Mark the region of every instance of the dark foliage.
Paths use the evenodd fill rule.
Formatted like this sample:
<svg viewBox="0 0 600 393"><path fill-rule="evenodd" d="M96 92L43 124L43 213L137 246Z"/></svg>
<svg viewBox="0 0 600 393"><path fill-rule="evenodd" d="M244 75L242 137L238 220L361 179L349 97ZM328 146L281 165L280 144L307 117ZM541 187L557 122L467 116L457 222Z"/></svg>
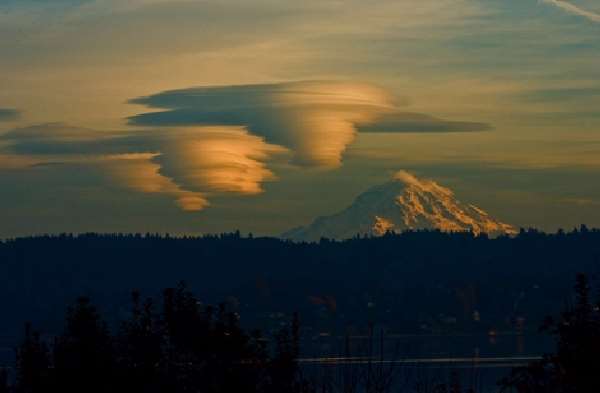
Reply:
<svg viewBox="0 0 600 393"><path fill-rule="evenodd" d="M177 288L164 290L161 312L156 312L153 301L149 299L142 303L138 292L133 293L131 314L115 334L111 333L95 308L87 298L81 298L68 310L64 332L53 340L53 345L48 346L27 324L24 338L18 350L17 379L14 389L15 393L90 392L98 393L119 392L139 392L143 393L162 392L178 393L191 392L220 393L243 392L270 393L281 392L298 393L311 392L309 384L300 380L297 362L299 347L299 322L297 316L278 334L273 356L269 351L265 340L257 331L249 334L240 328L238 315L228 311L224 305L217 307L203 306L182 283ZM9 391L6 383L4 391Z"/></svg>
<svg viewBox="0 0 600 393"><path fill-rule="evenodd" d="M576 299L574 304L561 313L558 319L548 318L541 329L555 336L556 342L556 352L550 355L546 355L543 360L531 363L528 367L515 369L510 376L501 383L506 390L513 389L520 393L583 393L600 392L600 364L597 359L600 352L600 302L592 300L591 289L588 279L585 274L579 274L575 286Z"/></svg>
<svg viewBox="0 0 600 393"><path fill-rule="evenodd" d="M9 393L8 371L8 370L4 368L3 368L1 369L0 370L0 393Z"/></svg>
<svg viewBox="0 0 600 393"><path fill-rule="evenodd" d="M492 328L517 329L519 320L527 330L561 307L569 293L574 271L597 272L600 258L600 231L581 228L568 233L546 234L534 230L522 231L518 236L492 239L467 233L412 232L375 238L356 238L341 242L323 239L319 243L301 244L271 238L241 237L238 233L215 236L177 238L157 235L68 235L25 238L0 242L0 311L9 316L0 327L0 336L16 337L15 326L34 316L35 326L44 326L44 337L27 327L17 354L16 392L211 392L310 393L317 387L323 392L389 392L391 375L384 369L351 370L340 378L310 382L301 375L296 360L300 351L298 314L288 320L292 310L300 310L305 331L338 333L347 327L381 325L393 330L440 332L448 329L485 332ZM512 374L505 385L521 392L584 392L600 372L589 359L599 352L600 304L595 303L587 281L579 277L576 302L557 321L547 320L545 326L557 339L557 353ZM125 305L131 286L157 297L161 288L185 276L191 284L163 291L158 302L133 293L131 307ZM428 385L422 392L465 392L458 380L438 385ZM64 305L81 293L86 294L68 312L65 324L59 322ZM246 326L261 326L270 341L257 332L247 332ZM221 298L228 301L216 307L202 304L191 289L208 305ZM0 373L0 391L5 388L6 374ZM94 298L97 310L88 299Z"/></svg>
<svg viewBox="0 0 600 393"><path fill-rule="evenodd" d="M107 326L102 320L95 307L91 305L88 298L83 297L78 299L75 305L68 309L65 331L62 335L56 338L53 350L53 373L55 390L68 393L76 393L84 390L93 393L110 392L112 387L110 382L115 371L115 362L111 339Z"/></svg>
<svg viewBox="0 0 600 393"><path fill-rule="evenodd" d="M17 393L30 393L44 391L51 385L50 366L50 355L46 344L42 341L38 332L34 332L30 324L26 324L24 338L17 352Z"/></svg>
<svg viewBox="0 0 600 393"><path fill-rule="evenodd" d="M0 311L12 317L0 326L0 337L16 337L24 321L34 317L33 323L58 334L63 306L82 294L93 298L111 326L126 312L130 288L134 287L154 296L163 288L185 278L190 288L205 302L215 303L225 299L244 299L237 310L245 315L244 325L269 330L279 324L268 316L274 312L288 314L298 310L303 317L303 325L317 330L342 331L347 325L366 326L371 321L411 333L424 328L433 333L448 327L443 320L448 316L456 318L454 328L463 331L513 328L506 322L524 318L526 327L534 331L545 317L560 308L568 294L576 271L597 272L600 259L600 231L584 228L565 233L547 234L533 230L523 231L514 238L504 237L493 239L468 233L412 232L375 238L356 238L341 242L325 240L311 244L290 242L272 238L242 237L237 233L213 236L179 238L154 235L69 235L23 238L0 242ZM474 323L472 316L476 310L481 316L481 323Z"/></svg>

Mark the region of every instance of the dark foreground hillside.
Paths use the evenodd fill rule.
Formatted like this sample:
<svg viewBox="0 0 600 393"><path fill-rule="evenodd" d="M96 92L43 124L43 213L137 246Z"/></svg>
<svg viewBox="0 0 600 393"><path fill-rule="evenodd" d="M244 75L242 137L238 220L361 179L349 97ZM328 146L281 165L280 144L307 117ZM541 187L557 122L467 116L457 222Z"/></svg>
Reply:
<svg viewBox="0 0 600 393"><path fill-rule="evenodd" d="M81 295L89 296L109 320L119 320L128 310L131 289L137 289L145 296L157 296L162 288L171 287L183 279L203 303L215 303L225 300L229 308L240 312L245 326L272 331L295 310L300 313L306 331L316 335L340 332L352 327L358 331L372 323L386 327L389 333L507 332L536 330L546 315L554 314L568 302L576 272L584 272L593 278L600 266L600 231L583 228L569 233L545 234L533 230L523 231L517 236L492 239L467 233L412 232L375 238L354 239L341 242L323 240L313 244L298 244L273 238L242 237L238 233L196 238L178 238L150 235L66 235L15 239L0 242L0 346L10 346L21 333L24 322L29 321L51 335L62 326L65 306Z"/></svg>

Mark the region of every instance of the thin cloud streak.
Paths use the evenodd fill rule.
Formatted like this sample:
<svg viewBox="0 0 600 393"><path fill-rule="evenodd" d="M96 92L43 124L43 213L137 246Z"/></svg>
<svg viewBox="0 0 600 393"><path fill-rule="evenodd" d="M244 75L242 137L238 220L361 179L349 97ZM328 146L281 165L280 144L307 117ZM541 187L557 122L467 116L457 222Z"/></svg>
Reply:
<svg viewBox="0 0 600 393"><path fill-rule="evenodd" d="M584 17L593 22L600 23L600 14L590 11L584 9L566 1L560 0L541 0L545 3L553 5L562 9L572 14Z"/></svg>
<svg viewBox="0 0 600 393"><path fill-rule="evenodd" d="M11 108L1 108L0 106L0 122L3 121L8 121L15 120L19 117L19 113L20 112L15 109Z"/></svg>

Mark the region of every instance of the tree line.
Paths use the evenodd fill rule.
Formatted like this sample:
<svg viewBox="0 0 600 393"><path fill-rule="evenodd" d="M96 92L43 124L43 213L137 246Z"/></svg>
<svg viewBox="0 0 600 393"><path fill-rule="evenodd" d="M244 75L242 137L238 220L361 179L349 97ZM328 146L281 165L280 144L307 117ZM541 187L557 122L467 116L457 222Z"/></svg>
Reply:
<svg viewBox="0 0 600 393"><path fill-rule="evenodd" d="M95 234L40 236L0 241L0 311L9 316L0 327L0 337L9 338L18 336L24 320L31 319L56 334L62 322L60 310L80 294L92 297L110 323L117 320L128 302L129 292L132 287L155 296L164 288L184 278L192 290L205 301L215 303L233 297L244 300L240 306L248 325L268 330L267 315L273 312L291 313L297 310L302 316L304 325L319 330L327 329L341 331L347 325L365 326L373 319L399 332L414 333L426 326L429 332L442 331L448 327L444 320L455 319L452 329L485 332L491 329L509 330L506 320L522 318L528 329L535 329L545 316L560 308L570 289L576 271L598 272L600 257L600 231L583 226L574 230L545 233L533 229L521 231L517 236L492 238L483 235L421 231L390 234L377 238L361 237L340 241L324 239L315 243L296 243L280 239L243 235L238 232L216 235L179 237L151 234ZM472 323L475 311L481 316L479 323Z"/></svg>
<svg viewBox="0 0 600 393"><path fill-rule="evenodd" d="M18 347L15 373L12 384L6 369L0 369L0 393L89 392L93 393L124 392L156 393L160 392L253 393L479 393L475 386L464 387L458 373L453 372L447 382L417 380L409 386L397 387L394 368L375 363L373 347L377 343L372 330L365 359L370 359L364 366L342 366L334 372L325 366L316 373L305 373L298 363L301 352L301 324L297 313L271 337L266 337L256 330L248 332L240 326L240 316L222 304L216 307L203 305L182 282L178 287L164 290L160 303L148 298L143 300L138 291L132 292L130 316L120 323L115 332L111 330L89 298L81 297L67 310L64 331L56 337L45 337L28 323L25 327L22 341ZM600 391L600 286L593 285L585 274L579 274L576 281L574 301L555 318L548 317L540 329L555 337L556 351L524 367L515 368L498 383L500 392L535 393L588 393Z"/></svg>
<svg viewBox="0 0 600 393"><path fill-rule="evenodd" d="M27 323L22 341L17 350L15 385L9 388L5 372L1 392L27 393L60 392L64 393L153 392L198 392L217 393L222 392L301 393L305 391L296 362L299 349L299 322L296 316L276 334L271 343L257 331L247 332L240 327L238 313L229 311L224 304L216 307L203 305L182 283L177 288L165 290L159 306L150 298L143 300L138 292L133 292L131 314L113 333L89 298L81 297L67 310L64 331L60 335L47 339Z"/></svg>

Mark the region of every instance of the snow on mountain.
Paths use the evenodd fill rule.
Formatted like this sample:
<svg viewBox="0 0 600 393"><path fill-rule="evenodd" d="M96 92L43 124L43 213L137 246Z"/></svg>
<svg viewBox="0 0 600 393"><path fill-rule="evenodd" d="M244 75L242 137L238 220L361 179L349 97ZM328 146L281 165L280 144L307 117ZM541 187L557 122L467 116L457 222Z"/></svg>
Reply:
<svg viewBox="0 0 600 393"><path fill-rule="evenodd" d="M515 228L493 218L479 207L458 201L451 190L440 185L432 180L421 179L406 171L398 171L390 182L372 188L357 197L349 207L334 215L319 217L310 226L293 229L283 234L283 238L308 241L317 240L323 237L339 239L351 238L357 234L380 236L389 231L399 232L411 229L438 229L444 231L471 231L476 234L483 233L493 235L517 233Z"/></svg>

